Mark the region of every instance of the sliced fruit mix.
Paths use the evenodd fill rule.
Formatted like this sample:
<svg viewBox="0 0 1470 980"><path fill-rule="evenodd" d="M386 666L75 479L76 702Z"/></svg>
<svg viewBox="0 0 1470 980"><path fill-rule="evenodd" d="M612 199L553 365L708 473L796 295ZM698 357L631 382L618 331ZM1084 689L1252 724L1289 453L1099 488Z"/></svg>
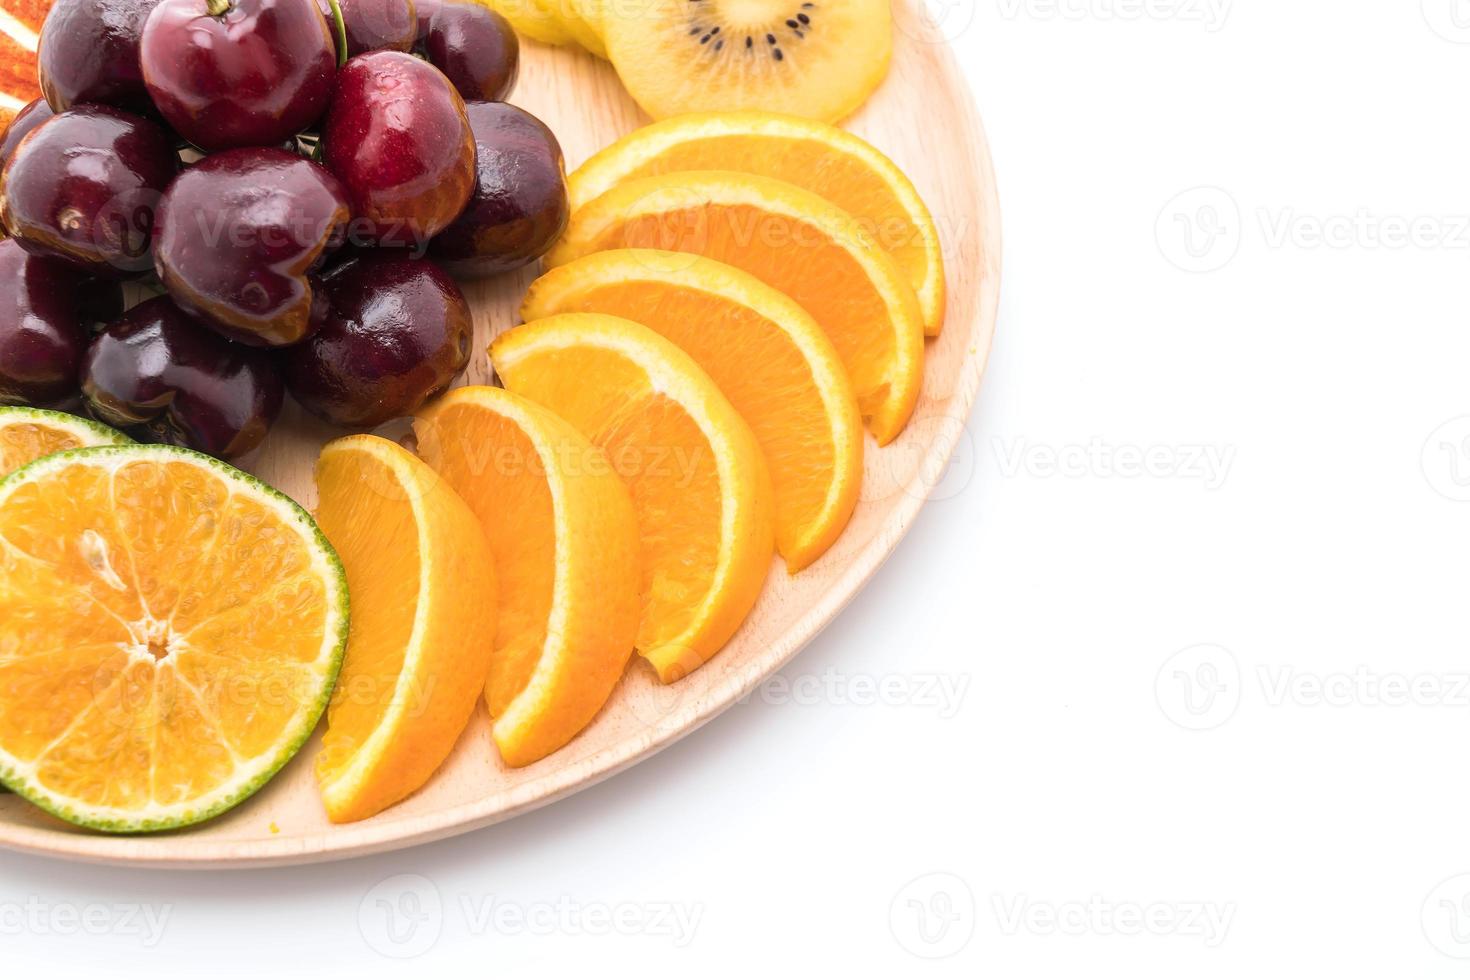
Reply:
<svg viewBox="0 0 1470 980"><path fill-rule="evenodd" d="M641 616L635 644L665 682L677 680L712 657L739 627L761 591L774 549L770 474L753 432L705 372L688 355L644 325L602 314L563 314L516 327L495 339L490 354L505 388L551 408L612 458L632 497L639 535Z"/></svg>
<svg viewBox="0 0 1470 980"><path fill-rule="evenodd" d="M819 559L840 536L859 499L866 423L880 446L899 436L919 396L925 337L943 320L943 270L933 222L909 180L872 146L821 121L853 110L887 71L888 3L804 4L590 0L491 0L530 37L607 55L655 116L692 108L780 107L788 112L705 112L647 127L599 153L568 181L556 137L536 118L500 101L516 81L519 43L506 20L485 6L422 0L60 0L42 25L35 6L7 10L0 31L38 54L41 91L0 138L0 273L0 529L0 782L73 823L122 832L168 829L210 818L255 792L300 748L332 694L316 775L330 820L362 820L413 795L445 761L482 697L504 763L529 766L570 743L602 710L635 651L669 684L713 658L754 608L777 550L793 574ZM264 442L287 396L331 424L363 429L412 415L419 456L372 434L328 442L316 465L319 527L293 503L228 464ZM545 256L547 269L489 353L503 388L450 388L472 354L473 313L455 279L510 271ZM133 444L123 431L36 406L77 400L88 413L135 436L206 451ZM119 284L153 276L158 295L126 310ZM228 53L247 43L270 53L248 67Z"/></svg>

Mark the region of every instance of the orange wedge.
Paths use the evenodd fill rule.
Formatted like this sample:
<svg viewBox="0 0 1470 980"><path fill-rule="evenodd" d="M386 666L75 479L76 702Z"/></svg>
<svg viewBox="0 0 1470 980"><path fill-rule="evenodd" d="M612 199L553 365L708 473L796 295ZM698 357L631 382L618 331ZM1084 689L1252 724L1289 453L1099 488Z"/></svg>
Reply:
<svg viewBox="0 0 1470 980"><path fill-rule="evenodd" d="M420 454L470 506L487 534L500 585L497 638L485 694L501 756L509 766L527 766L565 745L589 723L609 697L633 652L639 619L638 532L632 501L604 454L572 426L543 407L503 389L477 386L454 389L413 422Z"/></svg>
<svg viewBox="0 0 1470 980"><path fill-rule="evenodd" d="M198 453L162 446L119 445L63 451L38 460L0 481L0 778L12 789L67 821L115 832L153 831L195 823L224 811L257 790L296 753L315 726L337 675L349 627L346 585L337 557L304 510L243 472Z"/></svg>
<svg viewBox="0 0 1470 980"><path fill-rule="evenodd" d="M551 268L593 252L618 248L655 248L702 255L738 267L792 298L813 317L836 346L851 379L863 416L881 446L897 436L913 411L922 381L924 325L916 294L890 257L873 243L851 215L817 195L783 181L728 171L690 171L630 180L575 211L564 236L547 258Z"/></svg>
<svg viewBox="0 0 1470 980"><path fill-rule="evenodd" d="M878 245L890 254L916 291L928 336L939 334L946 304L941 243L932 216L909 178L887 157L857 135L816 120L758 111L686 114L643 127L597 153L571 175L567 185L574 210L631 179L682 171L725 169L779 179L815 193L850 213Z"/></svg>
<svg viewBox="0 0 1470 980"><path fill-rule="evenodd" d="M641 323L675 343L704 369L750 426L764 453L774 488L776 542L792 573L806 567L832 544L845 526L858 499L862 474L862 431L856 401L835 349L810 316L790 299L746 273L708 258L649 250L615 250L590 254L549 272L532 284L521 310L526 321L567 312L608 313Z"/></svg>
<svg viewBox="0 0 1470 980"><path fill-rule="evenodd" d="M374 815L418 790L447 757L472 714L487 676L495 627L496 593L494 571L485 538L473 513L428 466L393 442L369 434L340 438L324 446L317 463L318 521L341 557L355 607L341 679L331 705L316 772L327 814L335 822L358 820Z"/></svg>
<svg viewBox="0 0 1470 980"><path fill-rule="evenodd" d="M60 412L17 406L0 406L0 478L34 460L58 451L92 446L128 444L130 440L121 433L95 422Z"/></svg>
<svg viewBox="0 0 1470 980"><path fill-rule="evenodd" d="M708 376L688 355L647 327L613 316L568 313L524 324L499 336L491 345L491 362L507 388L550 408L602 449L630 491L639 529L641 618L636 639L638 649L666 683L679 679L712 657L745 619L760 592L774 552L770 479L758 444L750 429Z"/></svg>

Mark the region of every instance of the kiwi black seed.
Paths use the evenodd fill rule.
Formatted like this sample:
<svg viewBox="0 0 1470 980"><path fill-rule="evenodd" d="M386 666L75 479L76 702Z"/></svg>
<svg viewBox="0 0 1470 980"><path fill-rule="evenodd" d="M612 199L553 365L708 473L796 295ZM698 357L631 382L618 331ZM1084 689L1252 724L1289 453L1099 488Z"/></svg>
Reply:
<svg viewBox="0 0 1470 980"><path fill-rule="evenodd" d="M814 1L794 4L788 14L773 17L770 24L756 27L746 26L743 43L736 49L741 57L767 58L775 62L784 62L786 54L781 45L785 41L791 43L802 41L814 26L813 22L818 6ZM719 16L718 0L689 0L691 10L688 34L715 54L725 49L725 40L721 35L723 25L716 22ZM765 45L757 45L757 38L764 36Z"/></svg>

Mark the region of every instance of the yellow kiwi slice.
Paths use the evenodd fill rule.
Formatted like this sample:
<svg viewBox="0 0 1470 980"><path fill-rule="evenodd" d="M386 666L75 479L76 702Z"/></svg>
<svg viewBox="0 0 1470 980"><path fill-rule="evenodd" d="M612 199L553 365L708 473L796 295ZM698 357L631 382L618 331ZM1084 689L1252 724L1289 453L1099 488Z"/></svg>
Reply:
<svg viewBox="0 0 1470 980"><path fill-rule="evenodd" d="M602 0L601 25L610 59L634 99L655 119L695 111L757 109L831 121L844 117L859 107L887 74L892 44L890 0Z"/></svg>

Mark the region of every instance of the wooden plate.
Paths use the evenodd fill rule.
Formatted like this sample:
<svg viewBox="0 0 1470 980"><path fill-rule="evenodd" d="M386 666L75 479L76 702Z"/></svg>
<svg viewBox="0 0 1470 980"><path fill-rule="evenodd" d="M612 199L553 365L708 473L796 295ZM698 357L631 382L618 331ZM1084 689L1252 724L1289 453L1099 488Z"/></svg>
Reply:
<svg viewBox="0 0 1470 980"><path fill-rule="evenodd" d="M895 0L895 51L891 73L880 90L847 125L889 155L911 176L935 215L943 240L950 296L943 335L928 342L924 390L913 420L898 441L881 450L868 443L863 499L849 527L827 556L794 578L774 563L766 589L746 624L719 657L674 686L662 687L638 657L602 714L571 745L529 768L507 770L492 744L483 705L443 769L414 797L369 820L345 826L330 825L319 801L310 763L319 749L319 733L294 761L253 798L219 819L185 831L145 837L109 837L70 827L14 796L0 796L0 847L96 862L183 867L266 866L329 860L404 847L480 828L551 802L608 777L674 742L730 706L794 656L860 590L904 534L961 439L989 349L999 297L1000 227L994 177L981 124L951 52L917 13L923 0ZM514 101L546 121L558 135L571 167L645 121L606 64L581 53L526 43ZM314 502L311 472L318 449L334 432L290 406L249 469L310 507ZM491 374L485 351L492 336L517 322L515 311L534 271L466 287L476 311L476 352L462 383L490 384Z"/></svg>

